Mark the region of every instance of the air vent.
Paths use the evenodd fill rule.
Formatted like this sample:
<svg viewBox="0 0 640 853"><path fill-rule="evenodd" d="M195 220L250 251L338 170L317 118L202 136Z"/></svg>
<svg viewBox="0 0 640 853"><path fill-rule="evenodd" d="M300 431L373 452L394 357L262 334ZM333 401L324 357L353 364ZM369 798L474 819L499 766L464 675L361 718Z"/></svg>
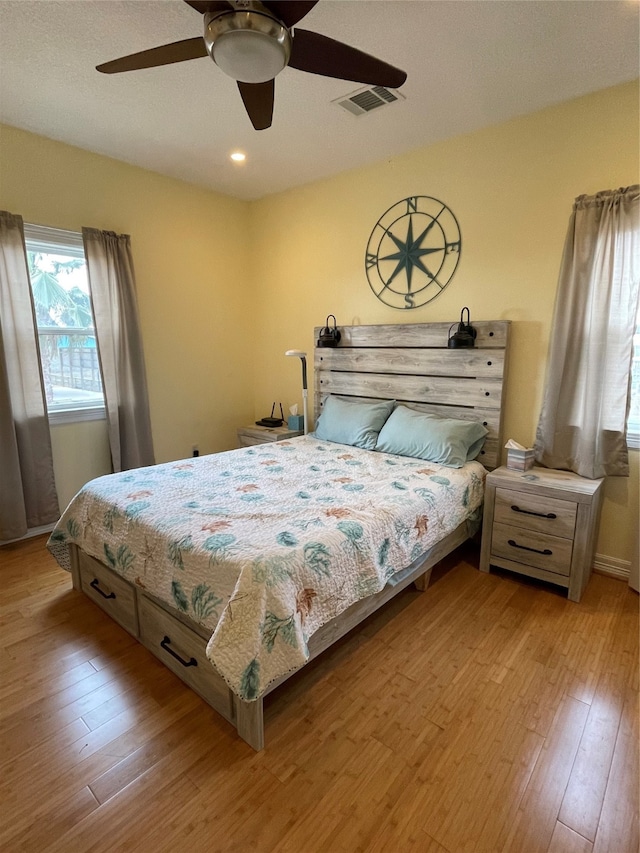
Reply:
<svg viewBox="0 0 640 853"><path fill-rule="evenodd" d="M376 86L357 90L346 97L344 96L333 101L336 104L354 115L359 116L399 100L405 100L404 96L395 90L391 90L381 86Z"/></svg>

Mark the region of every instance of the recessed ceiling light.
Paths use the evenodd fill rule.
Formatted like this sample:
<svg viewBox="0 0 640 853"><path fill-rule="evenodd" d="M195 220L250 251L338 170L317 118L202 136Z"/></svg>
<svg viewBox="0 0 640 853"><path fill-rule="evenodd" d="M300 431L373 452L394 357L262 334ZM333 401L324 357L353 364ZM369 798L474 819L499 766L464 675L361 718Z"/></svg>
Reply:
<svg viewBox="0 0 640 853"><path fill-rule="evenodd" d="M235 162L241 162L245 161L246 157L245 153L238 151L234 151L236 152L231 153L230 158Z"/></svg>

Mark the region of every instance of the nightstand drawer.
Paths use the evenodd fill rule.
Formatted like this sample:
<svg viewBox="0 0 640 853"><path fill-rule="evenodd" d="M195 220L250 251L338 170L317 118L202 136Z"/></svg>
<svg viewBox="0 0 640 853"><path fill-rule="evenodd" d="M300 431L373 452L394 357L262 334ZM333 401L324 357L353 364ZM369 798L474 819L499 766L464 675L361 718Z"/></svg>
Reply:
<svg viewBox="0 0 640 853"><path fill-rule="evenodd" d="M302 431L291 430L286 426L275 427L271 428L262 426L255 425L238 429L237 434L239 445L243 447L287 440L302 435Z"/></svg>
<svg viewBox="0 0 640 853"><path fill-rule="evenodd" d="M499 523L507 524L550 535L572 539L574 535L577 510L577 504L571 501L559 500L540 495L507 489L497 488L495 499L495 511L494 520Z"/></svg>
<svg viewBox="0 0 640 853"><path fill-rule="evenodd" d="M238 439L241 446L252 446L264 443L271 443L275 440L268 434L263 435L247 434L242 434L238 430Z"/></svg>
<svg viewBox="0 0 640 853"><path fill-rule="evenodd" d="M543 534L521 528L514 529L512 525L494 523L491 542L491 555L565 576L570 576L573 545L573 540Z"/></svg>

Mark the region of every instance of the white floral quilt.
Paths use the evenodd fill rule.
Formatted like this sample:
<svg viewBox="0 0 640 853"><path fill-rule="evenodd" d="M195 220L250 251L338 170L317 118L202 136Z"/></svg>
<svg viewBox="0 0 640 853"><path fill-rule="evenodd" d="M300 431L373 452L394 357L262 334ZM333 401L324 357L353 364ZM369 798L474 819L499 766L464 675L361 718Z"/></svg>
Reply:
<svg viewBox="0 0 640 853"><path fill-rule="evenodd" d="M207 648L210 661L237 695L248 701L258 698L273 681L303 665L308 658L307 641L317 629L357 601L382 589L393 574L405 568L466 519L478 514L483 499L485 470L477 461L455 470L419 460L355 448L308 436L105 476L88 483L69 504L49 539L48 547L67 569L70 542L212 632Z"/></svg>

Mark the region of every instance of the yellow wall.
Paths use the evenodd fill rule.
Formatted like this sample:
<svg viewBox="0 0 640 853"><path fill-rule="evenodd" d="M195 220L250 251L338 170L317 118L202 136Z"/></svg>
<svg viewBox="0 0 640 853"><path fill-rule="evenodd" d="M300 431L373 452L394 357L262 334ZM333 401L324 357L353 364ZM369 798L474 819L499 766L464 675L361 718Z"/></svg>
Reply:
<svg viewBox="0 0 640 853"><path fill-rule="evenodd" d="M506 436L528 445L533 442L541 402L550 329L560 261L572 204L576 195L638 183L638 82L604 91L491 128L434 145L382 163L255 202L250 211L255 248L253 274L260 285L255 295L262 321L256 335L261 357L256 363L255 382L256 413L266 411L272 400L295 401L301 398L299 367L283 363L282 350L294 347L313 351L312 327L324 324L327 313L335 313L339 324L455 321L466 304L475 319L511 319L512 341L506 408ZM367 239L379 216L395 201L418 194L435 196L451 207L461 226L463 246L460 264L450 284L437 299L420 308L404 311L387 307L370 291L363 268ZM638 517L638 451L634 451L632 479L608 481L597 553L629 561Z"/></svg>
<svg viewBox="0 0 640 853"><path fill-rule="evenodd" d="M189 456L195 443L202 453L235 447L235 425L249 421L253 413L252 388L253 353L245 346L252 337L251 303L247 290L246 203L3 125L0 129L0 207L20 214L28 222L76 230L89 226L131 234L149 389L154 444L157 462ZM85 433L95 428L81 425L55 427L56 473L60 492L67 496L77 481L78 458L68 465L63 448L87 448ZM87 455L87 470L95 474L95 460Z"/></svg>
<svg viewBox="0 0 640 853"><path fill-rule="evenodd" d="M72 498L87 481L111 472L111 461L108 441L106 419L101 419L74 424L54 424L51 428L52 451L54 460L54 473L59 503L62 511Z"/></svg>
<svg viewBox="0 0 640 853"><path fill-rule="evenodd" d="M464 304L470 307L472 319L512 319L512 352L506 408L506 435L528 445L533 441L540 406L558 268L574 196L638 182L638 87L636 82L608 90L346 174L251 203L244 203L11 128L0 128L0 206L37 223L76 229L86 225L131 233L149 381L154 442L158 461L189 455L193 442L205 453L234 446L234 428L269 412L272 402L301 403L299 361L284 358L284 349L303 348L313 355L313 330L332 312L341 324L364 323L456 321ZM371 293L364 272L364 246L377 219L394 201L416 194L432 195L447 203L460 221L463 243L461 262L449 286L436 300L419 309L400 311L385 306ZM609 480L597 553L625 562L630 560L638 510L638 452L633 451L631 480ZM72 446L67 437L59 436L58 446Z"/></svg>

